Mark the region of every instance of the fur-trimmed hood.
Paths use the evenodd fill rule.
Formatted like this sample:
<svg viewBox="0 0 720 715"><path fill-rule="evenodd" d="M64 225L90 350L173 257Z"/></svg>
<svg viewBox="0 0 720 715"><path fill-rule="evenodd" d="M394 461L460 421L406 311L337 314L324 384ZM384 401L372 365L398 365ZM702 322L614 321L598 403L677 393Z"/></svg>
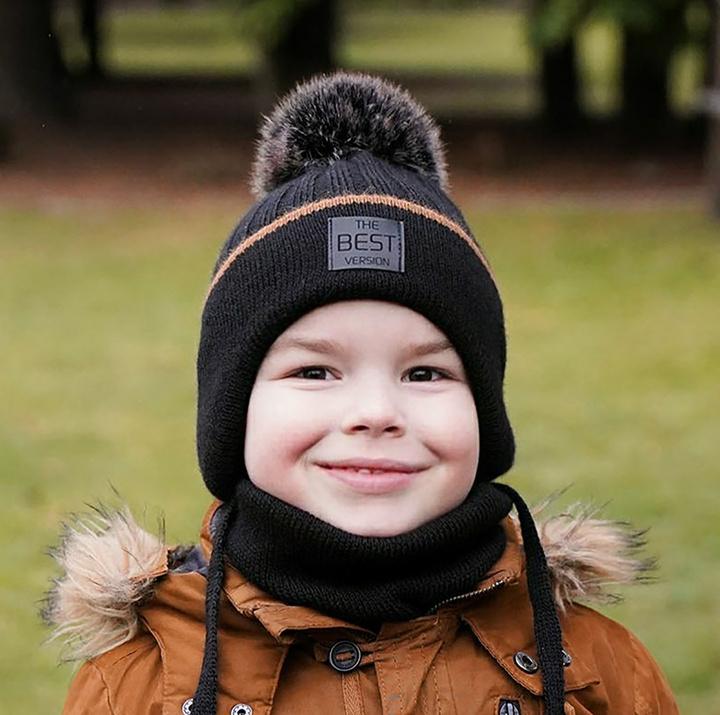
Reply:
<svg viewBox="0 0 720 715"><path fill-rule="evenodd" d="M83 660L97 656L133 638L138 631L140 607L151 598L159 580L169 572L201 570L204 560L198 547L167 547L162 536L156 536L143 529L126 508L118 511L96 509L92 514L76 518L65 526L60 545L50 553L63 571L47 594L42 614L45 622L53 628L51 640L59 639L65 643L64 657L68 660ZM537 527L547 559L556 605L563 613L572 602L606 603L619 600L612 588L641 581L653 566L652 560L638 558L637 553L644 544L642 532L633 531L627 523L598 519L595 510L576 506L562 514L536 520Z"/></svg>

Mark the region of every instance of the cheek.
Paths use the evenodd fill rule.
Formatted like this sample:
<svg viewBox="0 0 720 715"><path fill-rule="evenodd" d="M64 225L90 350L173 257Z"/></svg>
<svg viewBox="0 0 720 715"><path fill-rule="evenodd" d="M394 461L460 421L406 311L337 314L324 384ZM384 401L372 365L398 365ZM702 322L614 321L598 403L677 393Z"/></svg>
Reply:
<svg viewBox="0 0 720 715"><path fill-rule="evenodd" d="M305 454L322 435L311 418L306 399L302 396L279 389L272 384L261 384L253 388L248 409L245 443L245 465L251 480L258 486L274 493L276 489L268 489L272 484L285 482L289 470L304 458Z"/></svg>
<svg viewBox="0 0 720 715"><path fill-rule="evenodd" d="M451 394L442 406L432 412L432 434L436 435L435 441L437 450L449 461L456 463L459 469L470 470L470 480L474 480L480 451L479 426L474 402L470 393L463 390L455 394Z"/></svg>

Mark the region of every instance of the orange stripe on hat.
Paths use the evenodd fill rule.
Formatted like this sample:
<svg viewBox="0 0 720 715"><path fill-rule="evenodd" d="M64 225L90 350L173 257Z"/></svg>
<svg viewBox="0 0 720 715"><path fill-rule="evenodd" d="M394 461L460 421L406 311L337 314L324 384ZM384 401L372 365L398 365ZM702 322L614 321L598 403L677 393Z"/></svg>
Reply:
<svg viewBox="0 0 720 715"><path fill-rule="evenodd" d="M292 210L263 227L244 240L231 252L216 272L206 294L205 301L206 303L214 288L237 258L253 245L282 227L313 213L338 206L357 204L377 204L398 208L422 216L443 226L461 237L481 261L497 288L497 283L488 262L473 237L456 222L434 210L407 200L387 195L373 194L349 194L320 200Z"/></svg>

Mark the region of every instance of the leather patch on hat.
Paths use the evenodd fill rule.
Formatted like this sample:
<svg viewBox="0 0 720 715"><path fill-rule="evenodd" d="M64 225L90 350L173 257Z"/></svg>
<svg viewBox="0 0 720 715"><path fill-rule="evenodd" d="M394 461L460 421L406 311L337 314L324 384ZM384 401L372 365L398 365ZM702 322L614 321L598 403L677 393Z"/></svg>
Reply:
<svg viewBox="0 0 720 715"><path fill-rule="evenodd" d="M329 218L328 224L328 269L332 271L350 269L371 269L398 272L404 272L405 247L403 222L398 220L363 216Z"/></svg>

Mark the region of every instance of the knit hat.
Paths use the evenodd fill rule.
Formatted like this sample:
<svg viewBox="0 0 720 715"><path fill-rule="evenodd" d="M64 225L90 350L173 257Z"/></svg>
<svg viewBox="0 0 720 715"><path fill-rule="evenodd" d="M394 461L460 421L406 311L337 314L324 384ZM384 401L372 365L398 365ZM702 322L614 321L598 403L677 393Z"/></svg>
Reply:
<svg viewBox="0 0 720 715"><path fill-rule="evenodd" d="M478 413L480 436L479 479L489 481L508 471L514 459L514 441L503 398L506 347L502 305L493 275L462 214L448 196L444 155L436 124L407 92L382 79L359 74L339 73L312 79L289 94L264 123L251 182L257 201L236 227L221 250L204 306L198 360L198 400L197 443L200 467L207 487L219 500L229 500L238 481L245 477L244 439L249 398L260 363L276 338L300 317L318 307L342 300L370 299L398 303L423 315L445 333L463 361Z"/></svg>

